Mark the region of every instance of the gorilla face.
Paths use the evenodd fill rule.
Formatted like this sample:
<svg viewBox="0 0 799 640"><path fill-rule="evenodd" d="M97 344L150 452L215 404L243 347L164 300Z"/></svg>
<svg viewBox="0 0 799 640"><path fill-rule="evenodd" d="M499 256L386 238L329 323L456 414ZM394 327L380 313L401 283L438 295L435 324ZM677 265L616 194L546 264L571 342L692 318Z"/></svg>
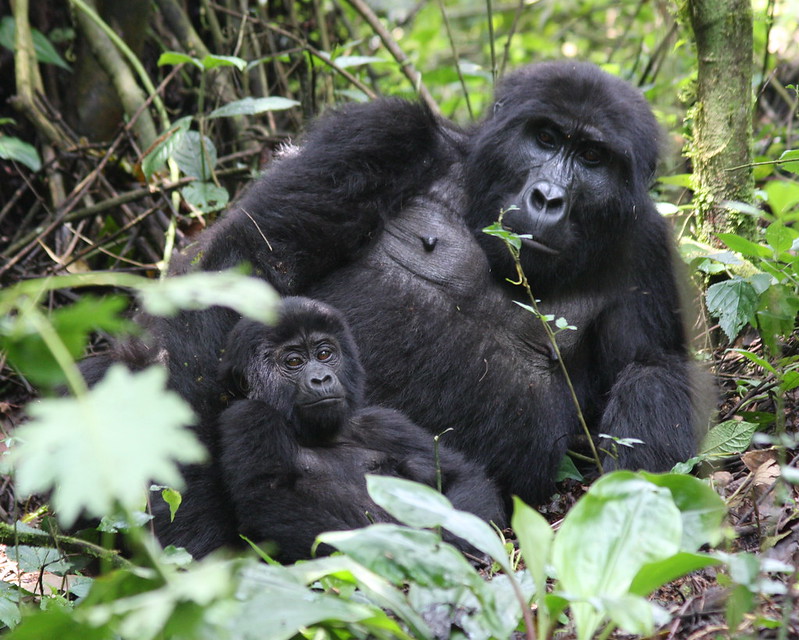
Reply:
<svg viewBox="0 0 799 640"><path fill-rule="evenodd" d="M247 319L240 320L230 333L221 364L221 375L233 389L235 395L263 401L278 411L284 419L295 427L297 440L306 447L331 441L363 401L363 371L355 345L348 328L338 312L327 306L309 299L289 297L284 299L278 324L272 327Z"/></svg>
<svg viewBox="0 0 799 640"><path fill-rule="evenodd" d="M629 228L637 214L634 202L647 202L646 192L657 163L658 128L644 99L627 84L588 65L575 63L573 73L564 78L562 64L536 66L534 76L529 68L512 75L500 86L493 114L482 126L473 140L467 160L467 187L470 192L470 209L466 217L499 278L514 278L515 270L510 255L500 240L486 236L481 230L502 215L503 226L522 237L521 266L539 293L551 282L557 282L560 289L596 271L612 258L617 261L633 234Z"/></svg>

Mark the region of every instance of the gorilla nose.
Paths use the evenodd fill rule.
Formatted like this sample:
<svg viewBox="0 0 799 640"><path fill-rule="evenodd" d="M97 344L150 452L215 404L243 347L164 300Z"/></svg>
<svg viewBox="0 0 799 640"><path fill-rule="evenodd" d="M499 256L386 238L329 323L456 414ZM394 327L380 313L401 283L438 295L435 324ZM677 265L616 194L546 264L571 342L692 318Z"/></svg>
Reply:
<svg viewBox="0 0 799 640"><path fill-rule="evenodd" d="M311 383L315 386L320 386L330 384L332 381L332 376L329 374L323 374L325 375L311 376Z"/></svg>
<svg viewBox="0 0 799 640"><path fill-rule="evenodd" d="M540 181L531 186L526 197L527 204L530 210L542 213L562 214L565 211L567 194L564 188L547 181Z"/></svg>

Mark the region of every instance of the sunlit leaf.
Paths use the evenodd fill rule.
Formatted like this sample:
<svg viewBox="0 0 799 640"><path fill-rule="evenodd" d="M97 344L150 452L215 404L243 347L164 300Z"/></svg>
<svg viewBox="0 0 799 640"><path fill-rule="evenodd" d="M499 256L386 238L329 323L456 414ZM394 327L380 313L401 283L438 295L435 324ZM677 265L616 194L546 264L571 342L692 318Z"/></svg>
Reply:
<svg viewBox="0 0 799 640"><path fill-rule="evenodd" d="M139 294L143 305L147 311L155 315L166 316L173 316L180 310L197 310L216 305L225 306L251 318L263 322L273 322L279 302L279 297L273 288L264 281L257 278L248 277L234 271L198 272L178 277L170 278L142 287Z"/></svg>
<svg viewBox="0 0 799 640"><path fill-rule="evenodd" d="M264 112L283 110L300 105L299 101L277 96L257 98L247 97L227 104L211 112L207 117L210 118L225 117L241 115L252 115Z"/></svg>
<svg viewBox="0 0 799 640"><path fill-rule="evenodd" d="M455 509L447 498L430 487L401 478L370 475L367 478L368 491L375 502L400 521L411 526L423 528L443 527L452 533L466 541L504 566L508 566L507 554L494 530L484 521L476 515Z"/></svg>
<svg viewBox="0 0 799 640"><path fill-rule="evenodd" d="M569 512L555 538L552 551L552 560L562 591L575 598L620 597L626 595L633 579L644 565L664 559L678 552L682 535L682 520L669 490L656 486L631 472L614 472L599 479ZM586 602L573 602L571 607L580 639L591 638L607 613Z"/></svg>
<svg viewBox="0 0 799 640"><path fill-rule="evenodd" d="M162 53L157 62L158 66L173 65L188 63L193 65L201 69L203 68L202 64L199 59L193 57L179 52L170 51L168 52Z"/></svg>
<svg viewBox="0 0 799 640"><path fill-rule="evenodd" d="M166 373L162 368L154 367L133 374L120 365L115 365L85 397L44 399L28 406L31 421L17 428L16 435L20 443L11 452L16 472L16 489L22 495L52 491L52 500L61 522L69 527L83 510L91 516L99 517L112 512L116 503L131 511L140 505L151 480L174 486L183 485L175 462L197 462L204 458L204 451L187 425L195 421L190 407L174 392L166 389Z"/></svg>

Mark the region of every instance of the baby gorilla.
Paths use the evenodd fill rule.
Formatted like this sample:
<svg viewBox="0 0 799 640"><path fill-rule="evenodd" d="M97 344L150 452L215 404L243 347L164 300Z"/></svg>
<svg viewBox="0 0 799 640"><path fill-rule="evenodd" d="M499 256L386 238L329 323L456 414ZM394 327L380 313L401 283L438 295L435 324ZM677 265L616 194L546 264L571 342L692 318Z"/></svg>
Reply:
<svg viewBox="0 0 799 640"><path fill-rule="evenodd" d="M255 541L273 541L278 547L277 557L285 563L309 557L315 537L323 531L350 529L393 519L369 498L364 474L397 476L436 487L436 466L433 437L396 410L363 406L365 376L355 344L342 314L329 306L307 298L285 297L278 322L274 327L242 318L230 333L221 363L221 375L228 390L238 398L220 416L221 465L223 477L232 500L240 533ZM445 446L438 447L442 489L454 506L502 526L505 512L497 490L481 468Z"/></svg>

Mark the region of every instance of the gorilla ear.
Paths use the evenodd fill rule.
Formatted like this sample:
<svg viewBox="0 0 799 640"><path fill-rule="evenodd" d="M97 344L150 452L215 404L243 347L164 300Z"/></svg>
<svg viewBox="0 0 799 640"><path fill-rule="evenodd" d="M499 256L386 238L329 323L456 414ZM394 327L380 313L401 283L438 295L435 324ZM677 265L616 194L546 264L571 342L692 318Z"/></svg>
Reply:
<svg viewBox="0 0 799 640"><path fill-rule="evenodd" d="M493 104L492 114L495 115L497 114L504 104L505 100L503 99L499 99Z"/></svg>

